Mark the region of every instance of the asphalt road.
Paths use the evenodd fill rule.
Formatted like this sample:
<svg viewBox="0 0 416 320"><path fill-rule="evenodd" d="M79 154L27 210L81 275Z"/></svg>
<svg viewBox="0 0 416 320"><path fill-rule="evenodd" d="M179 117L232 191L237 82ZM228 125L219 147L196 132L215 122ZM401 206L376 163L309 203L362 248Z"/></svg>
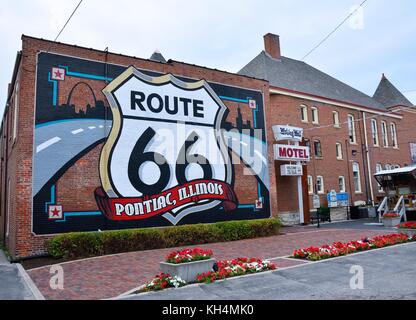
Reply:
<svg viewBox="0 0 416 320"><path fill-rule="evenodd" d="M278 270L271 272L239 278L235 278L207 285L201 285L185 287L178 289L155 292L123 298L130 300L169 300L173 299L184 300L198 299L217 300L227 300L231 299L240 300L302 300L306 299L319 300L381 299L385 300L404 299L416 299L416 268L416 243L366 252L316 263L311 263L292 268ZM351 266L362 266L364 274L363 289L351 289L350 281L353 276L350 272Z"/></svg>

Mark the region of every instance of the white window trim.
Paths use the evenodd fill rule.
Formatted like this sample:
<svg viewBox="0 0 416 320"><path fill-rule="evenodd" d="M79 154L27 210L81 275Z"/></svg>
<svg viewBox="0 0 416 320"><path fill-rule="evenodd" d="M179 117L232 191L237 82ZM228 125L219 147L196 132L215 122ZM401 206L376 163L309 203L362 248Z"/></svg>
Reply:
<svg viewBox="0 0 416 320"><path fill-rule="evenodd" d="M386 121L382 121L381 124L382 135L383 147L387 148L389 147L388 130L387 124Z"/></svg>
<svg viewBox="0 0 416 320"><path fill-rule="evenodd" d="M315 158L322 159L323 157L322 145L321 140L317 139L316 139L314 140L313 141L313 154ZM321 155L317 155L316 152L315 142L318 142L319 143Z"/></svg>
<svg viewBox="0 0 416 320"><path fill-rule="evenodd" d="M314 188L313 177L310 175L307 176L308 193L309 195L313 195L314 193Z"/></svg>
<svg viewBox="0 0 416 320"><path fill-rule="evenodd" d="M320 194L324 194L325 192L324 181L323 176L319 176L321 175L317 176L316 180L317 182L317 193ZM321 190L322 188L321 192L318 187L318 180L321 180Z"/></svg>
<svg viewBox="0 0 416 320"><path fill-rule="evenodd" d="M340 122L339 113L338 111L333 111L333 123L334 121L333 126L335 128L341 128ZM336 122L335 120L336 118Z"/></svg>
<svg viewBox="0 0 416 320"><path fill-rule="evenodd" d="M338 142L336 144L336 156L337 160L343 160L343 155L342 144ZM339 150L339 155L338 153Z"/></svg>
<svg viewBox="0 0 416 320"><path fill-rule="evenodd" d="M383 168L382 164L378 163L377 163L375 167L376 171L376 173L377 173L383 170ZM381 185L377 182L376 181L377 185L378 191L380 193L385 193Z"/></svg>
<svg viewBox="0 0 416 320"><path fill-rule="evenodd" d="M340 187L340 192L344 192L342 193L346 192L346 186L345 177L343 176L339 176L338 179L338 185L340 181L342 178L342 188L343 186L342 190Z"/></svg>
<svg viewBox="0 0 416 320"><path fill-rule="evenodd" d="M398 144L397 135L397 129L396 124L392 122L391 124L390 122L390 128L392 141L392 145L394 149L398 149L399 148Z"/></svg>
<svg viewBox="0 0 416 320"><path fill-rule="evenodd" d="M353 168L352 170L353 174L354 190L356 194L358 194L362 193L361 176L360 167L358 163L357 162L353 162L352 164ZM358 170L358 185L355 182L354 173L357 171L354 171L354 166L357 166ZM358 186L358 188L356 187Z"/></svg>
<svg viewBox="0 0 416 320"><path fill-rule="evenodd" d="M313 124L319 124L319 115L318 108L316 107L311 107L311 109L312 119L311 119Z"/></svg>
<svg viewBox="0 0 416 320"><path fill-rule="evenodd" d="M300 106L301 112L301 117L303 114L304 119L301 118L301 122L306 123L308 123L309 122L308 117L308 107L306 105L302 105Z"/></svg>
<svg viewBox="0 0 416 320"><path fill-rule="evenodd" d="M372 136L373 144L375 147L379 147L378 127L377 120L373 119L371 120L371 124Z"/></svg>
<svg viewBox="0 0 416 320"><path fill-rule="evenodd" d="M347 118L348 134L348 139L351 145L352 144L357 144L356 133L355 123L355 119L354 115L350 114L349 113ZM351 126L353 141L351 141L350 136L350 119L351 121Z"/></svg>

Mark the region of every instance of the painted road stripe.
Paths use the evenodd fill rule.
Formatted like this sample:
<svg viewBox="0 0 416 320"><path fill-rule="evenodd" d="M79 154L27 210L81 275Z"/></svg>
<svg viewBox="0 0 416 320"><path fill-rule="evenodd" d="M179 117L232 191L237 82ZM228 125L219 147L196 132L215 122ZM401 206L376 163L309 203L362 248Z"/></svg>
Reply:
<svg viewBox="0 0 416 320"><path fill-rule="evenodd" d="M79 129L71 131L71 133L75 135L84 131L84 129Z"/></svg>
<svg viewBox="0 0 416 320"><path fill-rule="evenodd" d="M88 129L92 130L96 128L95 126L89 126Z"/></svg>
<svg viewBox="0 0 416 320"><path fill-rule="evenodd" d="M43 143L36 147L36 153L38 153L52 145L60 141L61 139L59 137L55 137Z"/></svg>
<svg viewBox="0 0 416 320"><path fill-rule="evenodd" d="M100 124L99 128L103 128L105 126L101 125Z"/></svg>

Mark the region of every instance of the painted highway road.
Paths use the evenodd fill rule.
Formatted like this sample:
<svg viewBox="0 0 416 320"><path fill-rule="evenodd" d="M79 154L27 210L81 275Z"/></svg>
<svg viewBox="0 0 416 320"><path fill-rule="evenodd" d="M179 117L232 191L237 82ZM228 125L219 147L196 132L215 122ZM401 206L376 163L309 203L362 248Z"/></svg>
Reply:
<svg viewBox="0 0 416 320"><path fill-rule="evenodd" d="M52 122L36 127L34 156L35 162L35 172L33 188L33 194L36 195L47 182L66 164L85 150L95 143L107 137L111 128L112 121L96 119L76 119L76 120Z"/></svg>
<svg viewBox="0 0 416 320"><path fill-rule="evenodd" d="M34 156L35 162L35 172L33 188L33 194L36 195L49 180L61 169L69 162L75 158L81 153L99 141L105 139L108 135L111 129L112 121L97 119L75 119L45 123L36 127L35 138ZM255 138L235 132L230 131L224 133L225 140L231 150L241 157L244 163L252 168L247 173L248 175L250 171L258 176L265 186L269 187L269 180L267 166L267 160L264 155L267 154L267 145L261 141Z"/></svg>

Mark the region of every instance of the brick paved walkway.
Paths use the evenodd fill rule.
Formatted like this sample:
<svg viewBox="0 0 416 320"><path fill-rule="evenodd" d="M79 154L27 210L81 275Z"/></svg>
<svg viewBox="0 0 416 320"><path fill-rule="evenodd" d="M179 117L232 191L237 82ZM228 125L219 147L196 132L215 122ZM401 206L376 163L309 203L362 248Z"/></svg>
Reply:
<svg viewBox="0 0 416 320"><path fill-rule="evenodd" d="M64 271L64 290L52 290L49 286L49 280L52 275L49 273L50 267L46 266L29 270L29 274L46 299L102 299L114 297L141 285L159 272L159 262L164 260L165 256L176 248L126 253L62 263ZM386 234L386 230L375 231L371 230L336 229L324 229L318 230L310 228L300 228L296 230L291 230L286 234L272 237L231 242L202 245L196 247L209 248L213 250L216 259L230 259L241 256L264 258L276 258L289 255L296 249L313 245L315 246L336 241L348 241L378 234ZM285 259L277 259L273 261L280 267L284 267L296 264L298 262Z"/></svg>

